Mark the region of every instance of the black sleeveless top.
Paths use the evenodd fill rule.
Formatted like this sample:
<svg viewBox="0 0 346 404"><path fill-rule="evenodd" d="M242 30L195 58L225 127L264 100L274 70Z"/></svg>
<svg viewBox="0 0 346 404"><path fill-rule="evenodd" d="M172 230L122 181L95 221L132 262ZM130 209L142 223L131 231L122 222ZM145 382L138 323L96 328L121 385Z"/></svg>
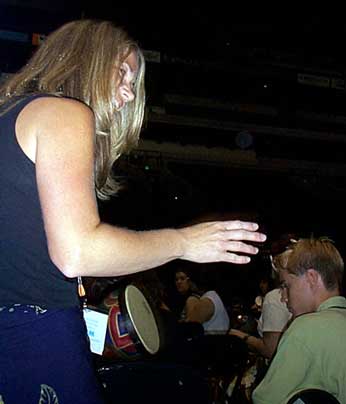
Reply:
<svg viewBox="0 0 346 404"><path fill-rule="evenodd" d="M35 172L35 165L24 153L18 143L15 133L15 123L20 112L29 102L38 97L47 95L33 95L20 98L14 98L0 107L0 306L6 306L16 304L33 304L48 308L61 308L79 305L76 280L67 278L63 274L53 263L49 256L38 194Z"/></svg>

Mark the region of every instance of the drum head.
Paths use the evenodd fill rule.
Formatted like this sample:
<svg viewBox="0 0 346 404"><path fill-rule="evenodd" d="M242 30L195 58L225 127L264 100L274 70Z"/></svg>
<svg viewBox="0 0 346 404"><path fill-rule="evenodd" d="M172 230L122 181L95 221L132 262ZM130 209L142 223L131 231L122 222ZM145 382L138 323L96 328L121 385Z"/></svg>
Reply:
<svg viewBox="0 0 346 404"><path fill-rule="evenodd" d="M147 300L141 291L136 287L132 285L128 285L125 290L125 301L127 312L133 326L134 330L143 346L150 354L156 354L160 348L160 341L159 330L152 310Z"/></svg>

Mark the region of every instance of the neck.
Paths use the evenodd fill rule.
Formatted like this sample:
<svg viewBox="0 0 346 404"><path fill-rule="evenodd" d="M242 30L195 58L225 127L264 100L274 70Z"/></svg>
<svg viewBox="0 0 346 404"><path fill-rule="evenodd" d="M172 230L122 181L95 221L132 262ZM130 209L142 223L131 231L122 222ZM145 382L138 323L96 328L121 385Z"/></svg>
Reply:
<svg viewBox="0 0 346 404"><path fill-rule="evenodd" d="M339 289L328 290L324 288L318 291L320 292L316 295L315 305L316 309L325 301L332 297L339 296L340 294L340 293Z"/></svg>

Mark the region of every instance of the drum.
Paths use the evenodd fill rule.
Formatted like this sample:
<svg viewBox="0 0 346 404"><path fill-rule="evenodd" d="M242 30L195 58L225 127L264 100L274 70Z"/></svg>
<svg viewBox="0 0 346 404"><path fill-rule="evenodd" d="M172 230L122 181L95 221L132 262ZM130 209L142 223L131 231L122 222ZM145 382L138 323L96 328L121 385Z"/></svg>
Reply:
<svg viewBox="0 0 346 404"><path fill-rule="evenodd" d="M95 310L108 313L108 324L106 333L105 344L102 356L113 359L135 360L142 357L146 354L153 355L159 352L161 339L158 325L157 316L154 314L155 310L153 306L141 290L135 286L130 284L123 288L112 291Z"/></svg>

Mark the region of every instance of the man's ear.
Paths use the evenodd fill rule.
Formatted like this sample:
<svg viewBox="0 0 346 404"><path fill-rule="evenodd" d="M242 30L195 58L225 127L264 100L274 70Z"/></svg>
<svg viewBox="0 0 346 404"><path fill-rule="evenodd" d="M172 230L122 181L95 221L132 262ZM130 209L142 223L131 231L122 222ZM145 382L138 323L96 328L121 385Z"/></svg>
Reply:
<svg viewBox="0 0 346 404"><path fill-rule="evenodd" d="M306 279L308 283L313 290L321 286L321 283L323 283L320 273L315 270L316 269L310 268L305 273Z"/></svg>

